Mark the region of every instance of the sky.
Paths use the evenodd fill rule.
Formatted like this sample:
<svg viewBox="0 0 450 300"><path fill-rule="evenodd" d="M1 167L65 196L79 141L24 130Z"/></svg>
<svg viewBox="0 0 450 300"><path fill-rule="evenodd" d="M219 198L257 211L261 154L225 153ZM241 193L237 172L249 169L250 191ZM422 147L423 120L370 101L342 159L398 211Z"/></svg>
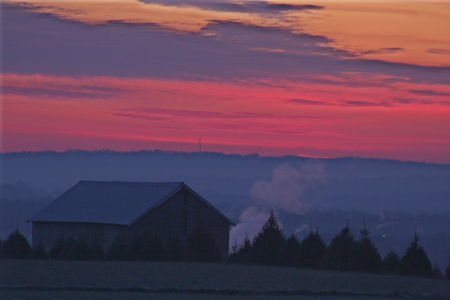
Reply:
<svg viewBox="0 0 450 300"><path fill-rule="evenodd" d="M2 0L2 152L80 149L126 151L148 149L183 151L198 151L200 138L203 151L246 154L257 153L263 156L354 157L381 158L450 164L450 1L378 0L366 1L296 0L248 1L213 0L100 0L80 1L48 0Z"/></svg>

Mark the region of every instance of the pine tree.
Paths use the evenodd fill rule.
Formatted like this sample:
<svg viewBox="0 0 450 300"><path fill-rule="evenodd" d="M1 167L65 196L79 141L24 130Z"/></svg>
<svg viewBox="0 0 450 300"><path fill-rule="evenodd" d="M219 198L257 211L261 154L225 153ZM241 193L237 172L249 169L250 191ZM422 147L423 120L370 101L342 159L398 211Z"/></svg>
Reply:
<svg viewBox="0 0 450 300"><path fill-rule="evenodd" d="M205 224L200 220L197 225L195 229L191 232L188 238L187 245L187 257L189 261L202 262L217 262L221 261L221 254L214 237L208 230Z"/></svg>
<svg viewBox="0 0 450 300"><path fill-rule="evenodd" d="M433 268L432 273L432 278L439 279L443 279L445 278L437 262L436 262Z"/></svg>
<svg viewBox="0 0 450 300"><path fill-rule="evenodd" d="M3 243L2 249L3 251L3 257L9 259L19 259L28 258L31 254L32 250L30 245L27 239L17 230L14 230Z"/></svg>
<svg viewBox="0 0 450 300"><path fill-rule="evenodd" d="M1 239L0 240L0 259L4 258L3 257L3 248L2 250L3 246L3 243Z"/></svg>
<svg viewBox="0 0 450 300"><path fill-rule="evenodd" d="M353 270L362 272L377 273L380 271L381 265L381 258L375 246L371 240L369 236L369 231L365 227L364 223L364 227L361 231L360 229L361 237L355 244L354 247Z"/></svg>
<svg viewBox="0 0 450 300"><path fill-rule="evenodd" d="M418 243L418 237L416 232L413 240L406 250L404 254L401 259L400 268L401 275L409 276L426 277L432 277L432 266L424 250Z"/></svg>
<svg viewBox="0 0 450 300"><path fill-rule="evenodd" d="M331 240L330 244L327 249L325 256L325 268L333 270L348 271L353 270L353 257L355 249L355 244L354 237L351 233L349 227L347 226L338 234Z"/></svg>
<svg viewBox="0 0 450 300"><path fill-rule="evenodd" d="M445 272L445 278L448 280L450 280L450 264L446 267Z"/></svg>
<svg viewBox="0 0 450 300"><path fill-rule="evenodd" d="M294 267L299 267L300 265L300 248L301 248L299 240L296 238L294 234L293 234L287 238L282 249L280 257L280 262L282 265Z"/></svg>
<svg viewBox="0 0 450 300"><path fill-rule="evenodd" d="M274 215L273 210L271 210L270 216L263 226L261 230L255 237L252 243L253 250L252 257L252 261L257 264L274 265L278 264L278 262L281 250L285 242L285 238Z"/></svg>
<svg viewBox="0 0 450 300"><path fill-rule="evenodd" d="M252 257L253 247L247 234L246 232L244 240L241 246L234 245L231 253L229 259L230 262L244 264L250 264L252 261Z"/></svg>
<svg viewBox="0 0 450 300"><path fill-rule="evenodd" d="M314 232L311 227L311 230L307 236L303 239L300 245L300 258L301 262L300 263L301 267L305 268L309 268L316 269L320 268L326 253L326 244L321 237L319 233L318 229Z"/></svg>
<svg viewBox="0 0 450 300"><path fill-rule="evenodd" d="M382 272L385 274L395 275L399 275L400 273L400 259L398 255L395 251L392 251L388 252L383 260L382 265Z"/></svg>

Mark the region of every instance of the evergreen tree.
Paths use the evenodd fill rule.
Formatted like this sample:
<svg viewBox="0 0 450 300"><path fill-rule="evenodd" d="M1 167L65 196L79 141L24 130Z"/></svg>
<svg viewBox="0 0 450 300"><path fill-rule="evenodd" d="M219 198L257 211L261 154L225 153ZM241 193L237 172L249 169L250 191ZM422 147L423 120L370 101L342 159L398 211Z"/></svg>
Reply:
<svg viewBox="0 0 450 300"><path fill-rule="evenodd" d="M388 252L383 260L382 265L382 272L385 274L395 275L399 275L400 273L400 259L398 255L395 251L392 251Z"/></svg>
<svg viewBox="0 0 450 300"><path fill-rule="evenodd" d="M4 258L3 257L3 249L2 251L3 243L1 239L0 240L0 259Z"/></svg>
<svg viewBox="0 0 450 300"><path fill-rule="evenodd" d="M32 257L35 259L48 259L48 256L46 251L41 241L36 248L37 249L34 249L32 253Z"/></svg>
<svg viewBox="0 0 450 300"><path fill-rule="evenodd" d="M347 226L338 234L331 240L330 244L327 249L325 256L325 268L333 270L348 271L353 270L353 257L355 250L355 244L354 237L351 233L349 227Z"/></svg>
<svg viewBox="0 0 450 300"><path fill-rule="evenodd" d="M402 256L400 264L400 269L401 275L409 276L426 277L432 277L432 266L424 250L418 243L418 237L416 232L413 240L406 250L404 255Z"/></svg>
<svg viewBox="0 0 450 300"><path fill-rule="evenodd" d="M130 260L129 255L129 245L128 241L126 237L122 235L118 235L114 240L111 245L108 251L107 255L107 259L110 260L121 261L126 260Z"/></svg>
<svg viewBox="0 0 450 300"><path fill-rule="evenodd" d="M364 223L364 228L360 231L361 237L355 244L354 250L353 265L353 270L362 272L377 273L380 271L381 265L381 258L374 244L371 240L369 236L369 231L365 227Z"/></svg>
<svg viewBox="0 0 450 300"><path fill-rule="evenodd" d="M301 248L299 240L296 238L294 234L293 234L287 238L282 249L280 257L280 262L282 265L294 267L299 267L300 265L300 248Z"/></svg>
<svg viewBox="0 0 450 300"><path fill-rule="evenodd" d="M246 232L245 237L243 243L241 246L234 245L229 259L231 262L243 264L248 264L252 262L252 257L253 247L247 234Z"/></svg>
<svg viewBox="0 0 450 300"><path fill-rule="evenodd" d="M93 259L99 261L105 260L106 258L106 254L104 249L103 248L103 247L99 241L94 241L94 242L91 248L93 255Z"/></svg>
<svg viewBox="0 0 450 300"><path fill-rule="evenodd" d="M179 238L173 236L168 239L166 248L167 252L168 260L173 262L182 261L184 260L184 248Z"/></svg>
<svg viewBox="0 0 450 300"><path fill-rule="evenodd" d="M280 254L285 242L285 238L282 231L279 226L278 222L274 215L273 210L271 210L270 216L263 226L260 232L254 237L252 244L253 249L252 258L253 262L257 264L276 265L278 262Z"/></svg>
<svg viewBox="0 0 450 300"><path fill-rule="evenodd" d="M200 220L197 225L195 229L191 232L188 238L187 245L187 257L189 261L202 262L217 262L221 261L221 254L214 237L208 230L205 224Z"/></svg>
<svg viewBox="0 0 450 300"><path fill-rule="evenodd" d="M433 268L432 273L432 278L439 279L443 279L445 278L437 262L436 262Z"/></svg>
<svg viewBox="0 0 450 300"><path fill-rule="evenodd" d="M449 263L445 270L445 278L448 280L450 280L450 265Z"/></svg>
<svg viewBox="0 0 450 300"><path fill-rule="evenodd" d="M311 230L307 236L303 239L300 245L300 266L304 268L309 268L316 269L320 268L326 252L326 244L321 237L318 231L318 229L314 232L311 227Z"/></svg>
<svg viewBox="0 0 450 300"><path fill-rule="evenodd" d="M17 230L14 230L3 243L2 247L3 251L3 257L9 259L19 259L28 258L31 254L32 250L30 245L27 239Z"/></svg>

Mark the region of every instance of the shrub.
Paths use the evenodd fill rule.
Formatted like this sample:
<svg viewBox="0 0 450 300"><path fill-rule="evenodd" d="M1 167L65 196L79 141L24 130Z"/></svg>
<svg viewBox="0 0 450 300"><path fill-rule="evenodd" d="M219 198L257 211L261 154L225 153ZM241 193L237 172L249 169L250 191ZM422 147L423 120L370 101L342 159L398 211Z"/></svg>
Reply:
<svg viewBox="0 0 450 300"><path fill-rule="evenodd" d="M28 258L30 255L32 250L30 245L27 239L17 230L12 232L9 236L3 243L2 247L3 257L9 259L19 259Z"/></svg>
<svg viewBox="0 0 450 300"><path fill-rule="evenodd" d="M36 248L37 249L34 249L32 253L32 257L35 259L48 259L49 257L42 243L40 242Z"/></svg>
<svg viewBox="0 0 450 300"><path fill-rule="evenodd" d="M445 274L445 278L448 280L450 280L450 264L446 267Z"/></svg>
<svg viewBox="0 0 450 300"><path fill-rule="evenodd" d="M217 262L221 261L221 255L215 239L207 229L206 225L200 220L197 225L195 229L191 232L188 238L187 245L187 257L189 261L204 262Z"/></svg>
<svg viewBox="0 0 450 300"><path fill-rule="evenodd" d="M61 254L65 248L67 243L67 241L63 235L61 234L58 239L56 239L52 247L49 252L49 257L52 259L61 259Z"/></svg>
<svg viewBox="0 0 450 300"><path fill-rule="evenodd" d="M129 245L128 241L125 236L119 235L118 235L112 243L110 248L107 254L107 259L110 260L121 261L126 260L130 260L129 255Z"/></svg>

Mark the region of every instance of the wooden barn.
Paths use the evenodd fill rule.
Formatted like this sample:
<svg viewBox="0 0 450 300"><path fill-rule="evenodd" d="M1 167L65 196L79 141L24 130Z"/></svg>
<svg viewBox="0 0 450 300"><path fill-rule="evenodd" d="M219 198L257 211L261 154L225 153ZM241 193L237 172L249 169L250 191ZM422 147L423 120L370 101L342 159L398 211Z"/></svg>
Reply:
<svg viewBox="0 0 450 300"><path fill-rule="evenodd" d="M31 218L32 226L32 242L34 249L41 243L48 252L59 237L79 239L84 239L91 245L97 243L107 250L118 235L126 235L131 239L137 234L150 231L164 241L171 236L175 236L185 243L189 234L197 225L201 219L215 238L223 257L227 257L229 244L229 234L230 226L235 224L183 182L164 182L160 183L144 182L122 182L80 181Z"/></svg>

